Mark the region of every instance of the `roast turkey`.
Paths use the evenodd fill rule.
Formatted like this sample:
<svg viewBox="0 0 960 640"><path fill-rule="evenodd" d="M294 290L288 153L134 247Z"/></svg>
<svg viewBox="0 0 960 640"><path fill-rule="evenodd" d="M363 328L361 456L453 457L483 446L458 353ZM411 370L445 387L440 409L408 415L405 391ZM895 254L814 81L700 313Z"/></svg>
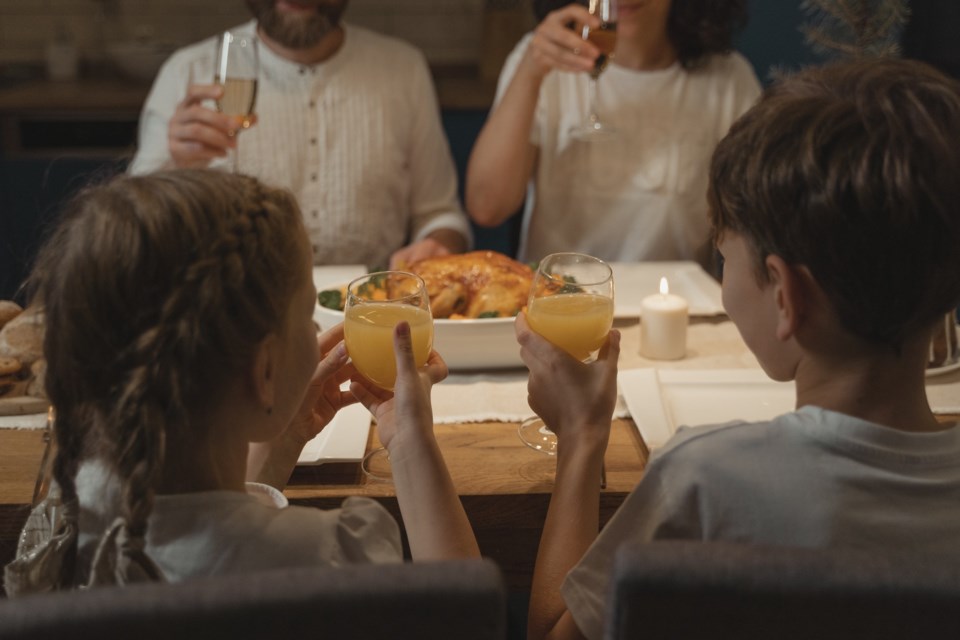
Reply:
<svg viewBox="0 0 960 640"><path fill-rule="evenodd" d="M526 265L494 251L475 251L469 253L429 258L414 263L404 269L420 276L424 280L431 302L431 310L434 318L450 318L513 317L526 305L533 277L533 271Z"/></svg>

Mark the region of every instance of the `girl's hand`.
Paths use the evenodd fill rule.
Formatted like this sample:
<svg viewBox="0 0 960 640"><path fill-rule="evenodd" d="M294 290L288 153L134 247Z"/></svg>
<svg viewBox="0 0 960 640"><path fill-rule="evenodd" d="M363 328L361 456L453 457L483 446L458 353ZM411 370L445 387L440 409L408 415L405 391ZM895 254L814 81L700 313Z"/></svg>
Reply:
<svg viewBox="0 0 960 640"><path fill-rule="evenodd" d="M595 362L582 363L531 329L524 313L520 313L515 322L516 337L521 347L521 358L529 369L528 402L531 408L558 437L561 443L585 441L605 448L617 396L617 362L619 354L620 332L612 329Z"/></svg>
<svg viewBox="0 0 960 640"><path fill-rule="evenodd" d="M529 70L535 75L541 78L553 70L576 72L590 72L600 52L592 43L583 39L581 35L583 27L598 28L601 20L580 4L571 4L548 14L535 30L534 35L524 60ZM570 28L571 22L575 28Z"/></svg>
<svg viewBox="0 0 960 640"><path fill-rule="evenodd" d="M318 434L333 418L340 409L357 401L352 393L340 389L341 384L352 377L356 373L352 363L348 363L346 350L343 340L343 325L339 324L318 336L318 347L322 358L314 373L301 406L288 429L289 435L305 443Z"/></svg>
<svg viewBox="0 0 960 640"><path fill-rule="evenodd" d="M408 442L416 442L425 437L433 437L433 417L430 396L432 385L444 379L448 374L447 366L437 352L432 351L425 366L419 370L415 366L409 323L399 322L394 331L394 347L397 369L397 377L393 393L371 384L358 375L351 384L351 391L362 404L367 407L377 420L380 440L391 453Z"/></svg>

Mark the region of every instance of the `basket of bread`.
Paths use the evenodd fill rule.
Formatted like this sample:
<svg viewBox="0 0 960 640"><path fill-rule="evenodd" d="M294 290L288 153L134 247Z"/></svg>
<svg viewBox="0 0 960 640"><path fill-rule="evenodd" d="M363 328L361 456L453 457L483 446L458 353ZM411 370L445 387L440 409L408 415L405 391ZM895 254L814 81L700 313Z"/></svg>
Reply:
<svg viewBox="0 0 960 640"><path fill-rule="evenodd" d="M35 308L24 309L11 300L0 300L0 415L11 415L46 412L49 403L45 397L44 380L46 365L43 355L43 315Z"/></svg>

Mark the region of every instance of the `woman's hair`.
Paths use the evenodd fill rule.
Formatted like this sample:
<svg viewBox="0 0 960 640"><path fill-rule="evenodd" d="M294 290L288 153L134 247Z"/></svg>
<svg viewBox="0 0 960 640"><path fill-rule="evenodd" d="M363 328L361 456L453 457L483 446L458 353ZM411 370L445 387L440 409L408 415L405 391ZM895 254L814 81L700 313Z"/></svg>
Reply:
<svg viewBox="0 0 960 640"><path fill-rule="evenodd" d="M926 328L960 301L960 84L921 62L890 59L869 59L804 70L767 89L757 105L740 118L715 150L711 165L709 198L714 237L729 231L744 235L754 252L758 283L767 281L766 256L776 254L791 264L806 266L824 291L845 329L875 344L899 348L904 339Z"/></svg>
<svg viewBox="0 0 960 640"><path fill-rule="evenodd" d="M53 472L66 500L77 498L74 478L86 445L90 443L111 464L122 485L122 510L131 538L144 536L163 462L166 442L172 439L189 442L203 438L196 416L216 403L239 369L248 365L259 342L270 332L281 332L294 289L301 284L308 249L297 204L289 192L265 187L252 178L208 170L176 170L143 177L125 177L85 190L75 199L41 253L31 278L35 303L41 305L45 318L44 354L47 360L46 388L56 412L57 453Z"/></svg>
<svg viewBox="0 0 960 640"><path fill-rule="evenodd" d="M748 16L746 0L672 0L669 12L667 26L668 37L675 48L680 64L686 69L696 68L711 54L730 52L733 47L733 35L746 25ZM588 6L588 0L533 0L533 9L538 22L549 13L573 2Z"/></svg>

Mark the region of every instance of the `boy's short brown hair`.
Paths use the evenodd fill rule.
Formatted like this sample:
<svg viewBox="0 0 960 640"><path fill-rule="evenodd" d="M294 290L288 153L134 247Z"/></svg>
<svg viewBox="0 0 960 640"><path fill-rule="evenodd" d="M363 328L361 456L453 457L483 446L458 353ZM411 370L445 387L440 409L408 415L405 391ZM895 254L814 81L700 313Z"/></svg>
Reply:
<svg viewBox="0 0 960 640"><path fill-rule="evenodd" d="M875 59L840 63L801 71L768 89L757 104L736 122L714 153L710 173L710 214L715 238L728 230L744 235L756 253L758 279L766 281L765 257L774 253L792 264L805 265L819 283L846 329L873 343L895 347L960 303L960 84L921 62L895 59Z"/></svg>

